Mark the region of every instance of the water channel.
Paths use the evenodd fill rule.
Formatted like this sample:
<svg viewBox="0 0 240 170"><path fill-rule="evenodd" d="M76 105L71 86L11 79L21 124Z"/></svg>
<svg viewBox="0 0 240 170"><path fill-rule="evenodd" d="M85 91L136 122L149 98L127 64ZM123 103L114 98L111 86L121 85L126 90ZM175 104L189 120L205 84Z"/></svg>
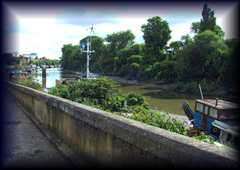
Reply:
<svg viewBox="0 0 240 170"><path fill-rule="evenodd" d="M148 83L150 84L145 83L147 84L120 84L119 89L121 91L124 93L134 92L135 93L140 94L144 96L146 100L153 109L169 112L170 113L183 115L184 114L182 109L181 104L183 100L187 100L187 101L193 109L194 105L194 100L186 97L182 95L179 97L165 98L158 94L160 94L162 90L159 86L160 85L153 84ZM56 84L56 80L61 80L59 79L73 77L75 75L64 72L59 68L50 68L46 70L46 80L42 78L41 70L40 69L37 73L33 74L33 78L40 83L45 83L45 87L48 88L54 87Z"/></svg>

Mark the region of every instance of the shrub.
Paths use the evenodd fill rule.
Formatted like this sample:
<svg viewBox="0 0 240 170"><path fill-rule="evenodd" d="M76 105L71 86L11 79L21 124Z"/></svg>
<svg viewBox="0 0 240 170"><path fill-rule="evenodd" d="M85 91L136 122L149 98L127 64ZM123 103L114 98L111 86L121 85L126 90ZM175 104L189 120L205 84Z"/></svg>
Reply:
<svg viewBox="0 0 240 170"><path fill-rule="evenodd" d="M69 87L66 85L58 85L58 86L51 88L49 92L50 94L58 96L65 98L70 99Z"/></svg>
<svg viewBox="0 0 240 170"><path fill-rule="evenodd" d="M55 95L75 101L81 103L96 107L113 112L127 111L132 109L131 108L127 106L143 105L147 106L142 96L131 93L126 96L125 95L121 95L117 89L118 84L114 81L110 79L103 77L104 78L92 79L85 79L79 80L71 84L67 85L60 85L51 89L49 93Z"/></svg>
<svg viewBox="0 0 240 170"><path fill-rule="evenodd" d="M158 64L158 69L156 74L155 75L155 79L158 80L163 80L167 82L173 82L177 80L178 78L179 69L176 61L166 60L162 61L162 62Z"/></svg>
<svg viewBox="0 0 240 170"><path fill-rule="evenodd" d="M18 80L18 83L25 86L38 90L42 90L42 88L41 84L40 84L36 82L31 78L26 78L28 79L24 79Z"/></svg>
<svg viewBox="0 0 240 170"><path fill-rule="evenodd" d="M116 89L116 84L112 80L110 81L106 78L101 78L94 80L88 80L86 79L77 81L72 84L68 85L60 85L50 90L50 93L59 96L81 103L112 112L118 112L119 114L124 116L124 113L131 113L133 114L129 117L135 120L139 121L174 132L185 135L187 127L184 123L173 118L168 114L163 112L159 112L151 110L145 102L143 97L137 94L131 93L125 96L120 94Z"/></svg>
<svg viewBox="0 0 240 170"><path fill-rule="evenodd" d="M119 112L123 110L124 109L124 105L126 98L125 100L125 96L117 95L115 96L113 96L107 99L104 105L105 108L110 110L111 111L115 112Z"/></svg>
<svg viewBox="0 0 240 170"><path fill-rule="evenodd" d="M144 104L144 100L143 96L133 93L129 93L126 98L127 104L129 106L137 105L141 105Z"/></svg>
<svg viewBox="0 0 240 170"><path fill-rule="evenodd" d="M174 90L177 92L181 92L194 95L195 96L199 96L200 94L199 90L199 86L198 86L200 83L204 96L216 95L216 91L218 90L218 87L216 83L215 82L204 79L200 81L192 81L184 83L184 82L177 83L177 84Z"/></svg>
<svg viewBox="0 0 240 170"><path fill-rule="evenodd" d="M167 113L163 112L155 111L150 110L143 107L136 107L131 118L154 126L168 130L172 132L178 133L184 135L188 134L187 133L187 130L188 128L185 123L172 117Z"/></svg>
<svg viewBox="0 0 240 170"><path fill-rule="evenodd" d="M215 140L216 141L213 137L208 135L203 134L195 137L194 138L196 139L207 143L214 144Z"/></svg>

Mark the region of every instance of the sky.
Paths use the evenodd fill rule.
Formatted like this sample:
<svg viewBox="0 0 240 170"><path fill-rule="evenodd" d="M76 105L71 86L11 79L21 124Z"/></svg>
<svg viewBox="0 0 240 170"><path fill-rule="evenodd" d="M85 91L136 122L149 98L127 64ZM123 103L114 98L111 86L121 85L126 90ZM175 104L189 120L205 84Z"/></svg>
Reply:
<svg viewBox="0 0 240 170"><path fill-rule="evenodd" d="M203 3L173 3L169 4L165 3L125 4L98 4L94 3L88 4L78 3L76 4L58 4L60 5L28 4L23 5L17 4L5 4L6 10L8 14L8 18L5 25L6 47L6 52L12 52L16 51L21 54L32 53L37 53L40 58L44 56L51 59L57 59L62 55L61 50L64 44L70 44L77 45L81 39L87 36L89 32L88 29L92 23L94 26L94 35L104 38L109 34L120 31L131 30L135 37L135 42L140 44L144 42L141 26L147 23L147 19L155 16L159 16L168 22L171 32L171 40L168 42L180 40L182 36L187 34L194 35L191 31L191 23L194 22L200 21ZM223 4L209 3L209 7L215 11L215 15L217 18L217 24L222 27L222 28L225 33L225 38L232 38L236 36L234 28L236 24L234 18L236 7L236 3L232 2Z"/></svg>

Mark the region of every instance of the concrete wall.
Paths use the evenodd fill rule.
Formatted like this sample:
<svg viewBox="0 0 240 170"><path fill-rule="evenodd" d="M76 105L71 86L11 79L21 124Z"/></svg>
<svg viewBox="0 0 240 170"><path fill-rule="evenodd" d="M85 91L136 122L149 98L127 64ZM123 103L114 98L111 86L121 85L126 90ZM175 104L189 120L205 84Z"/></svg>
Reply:
<svg viewBox="0 0 240 170"><path fill-rule="evenodd" d="M229 148L212 145L198 141L188 137L177 134L139 122L106 112L90 107L58 97L34 90L30 88L10 83L9 87L20 103L27 111L35 116L41 123L47 127L74 150L89 160L102 165L111 166L154 166L167 166L171 167L178 166L202 167L219 166L235 166L237 159L236 151Z"/></svg>

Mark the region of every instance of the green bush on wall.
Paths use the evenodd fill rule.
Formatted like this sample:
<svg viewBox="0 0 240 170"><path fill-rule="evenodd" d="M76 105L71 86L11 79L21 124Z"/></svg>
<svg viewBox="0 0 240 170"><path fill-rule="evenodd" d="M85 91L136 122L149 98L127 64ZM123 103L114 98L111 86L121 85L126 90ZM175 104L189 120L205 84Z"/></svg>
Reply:
<svg viewBox="0 0 240 170"><path fill-rule="evenodd" d="M25 86L38 90L42 90L43 89L41 85L42 84L40 84L36 82L31 78L26 78L28 79L24 79L18 80L18 83Z"/></svg>

